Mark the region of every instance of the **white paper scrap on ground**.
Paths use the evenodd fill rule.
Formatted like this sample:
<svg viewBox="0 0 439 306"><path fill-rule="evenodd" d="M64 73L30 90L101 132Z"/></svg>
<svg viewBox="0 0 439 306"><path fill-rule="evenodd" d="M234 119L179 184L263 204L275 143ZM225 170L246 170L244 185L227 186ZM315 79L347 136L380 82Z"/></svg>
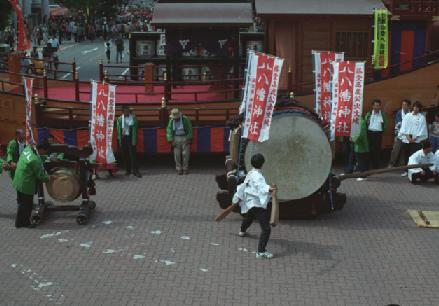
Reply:
<svg viewBox="0 0 439 306"><path fill-rule="evenodd" d="M144 259L145 257L145 255L134 255L133 258L135 260Z"/></svg>
<svg viewBox="0 0 439 306"><path fill-rule="evenodd" d="M239 251L247 252L249 251L245 248L238 248Z"/></svg>
<svg viewBox="0 0 439 306"><path fill-rule="evenodd" d="M87 241L89 242L81 243L80 242L80 247L87 248L87 249L90 248L93 242L91 241Z"/></svg>
<svg viewBox="0 0 439 306"><path fill-rule="evenodd" d="M47 286L51 286L54 284L51 282L41 282L38 284L38 288L49 287Z"/></svg>
<svg viewBox="0 0 439 306"><path fill-rule="evenodd" d="M205 273L208 272L208 269L204 268L200 268L200 271L205 272Z"/></svg>
<svg viewBox="0 0 439 306"><path fill-rule="evenodd" d="M58 239L58 240L60 243L67 242L70 240L68 239Z"/></svg>
<svg viewBox="0 0 439 306"><path fill-rule="evenodd" d="M177 263L169 260L160 260L160 262L164 263L166 266L174 265Z"/></svg>
<svg viewBox="0 0 439 306"><path fill-rule="evenodd" d="M181 236L180 239L185 240L190 240L192 239L188 236Z"/></svg>
<svg viewBox="0 0 439 306"><path fill-rule="evenodd" d="M134 226L130 225L125 228L128 230L134 230Z"/></svg>
<svg viewBox="0 0 439 306"><path fill-rule="evenodd" d="M149 232L154 235L160 235L162 232L159 230L156 230Z"/></svg>
<svg viewBox="0 0 439 306"><path fill-rule="evenodd" d="M40 235L40 239L45 239L50 238L61 235L63 233L61 232L53 232L55 233L45 234L41 236Z"/></svg>
<svg viewBox="0 0 439 306"><path fill-rule="evenodd" d="M111 220L108 220L101 222L106 225L109 225L113 223L113 221Z"/></svg>
<svg viewBox="0 0 439 306"><path fill-rule="evenodd" d="M102 252L105 254L112 254L118 252L116 250L112 249L107 249Z"/></svg>
<svg viewBox="0 0 439 306"><path fill-rule="evenodd" d="M209 244L213 246L218 246L221 244L210 242Z"/></svg>

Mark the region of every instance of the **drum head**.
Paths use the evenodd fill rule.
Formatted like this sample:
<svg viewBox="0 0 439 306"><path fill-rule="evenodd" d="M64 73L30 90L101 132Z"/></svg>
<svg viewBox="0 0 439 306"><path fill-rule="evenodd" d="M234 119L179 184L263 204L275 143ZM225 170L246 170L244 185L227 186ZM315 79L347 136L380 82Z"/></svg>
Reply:
<svg viewBox="0 0 439 306"><path fill-rule="evenodd" d="M80 183L78 177L73 172L68 169L62 169L54 172L51 176L51 178L47 184L47 190L50 196L54 199L61 202L70 202L74 200L79 197L80 193Z"/></svg>
<svg viewBox="0 0 439 306"><path fill-rule="evenodd" d="M287 113L274 116L270 130L270 137L268 141L261 143L249 142L245 154L245 163L248 171L251 167L250 159L253 155L257 153L263 154L265 158L265 163L262 170L268 184L278 186L278 200L293 200L305 198L319 189L325 182L330 172L332 163L332 151L328 140L322 128L315 121L300 113Z"/></svg>

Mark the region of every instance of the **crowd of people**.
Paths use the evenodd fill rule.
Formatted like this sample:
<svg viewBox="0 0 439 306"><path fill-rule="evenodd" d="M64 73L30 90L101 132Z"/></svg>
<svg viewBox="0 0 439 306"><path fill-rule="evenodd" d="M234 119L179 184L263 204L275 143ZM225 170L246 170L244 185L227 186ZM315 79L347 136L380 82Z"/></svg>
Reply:
<svg viewBox="0 0 439 306"><path fill-rule="evenodd" d="M402 177L408 175L410 182L417 183L433 178L438 185L439 182L439 114L435 114L434 121L428 126L422 105L418 100L413 103L408 99L404 99L401 103L401 109L396 112L395 117L394 143L388 167L394 167L419 164L433 164L433 166L425 169L411 169L402 173ZM348 174L355 171L364 172L370 169L378 169L383 167L383 154L382 143L383 135L388 127L388 121L386 113L382 111L382 101L377 99L372 102L372 110L365 115L360 122L360 132L353 137L342 139L344 146L346 161L344 172ZM359 182L365 178L359 178Z"/></svg>

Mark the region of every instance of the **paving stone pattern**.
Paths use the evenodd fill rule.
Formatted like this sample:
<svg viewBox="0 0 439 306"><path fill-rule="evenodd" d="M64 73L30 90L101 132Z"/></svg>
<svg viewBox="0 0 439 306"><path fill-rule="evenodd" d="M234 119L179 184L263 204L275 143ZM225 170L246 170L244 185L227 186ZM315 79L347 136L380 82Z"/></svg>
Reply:
<svg viewBox="0 0 439 306"><path fill-rule="evenodd" d="M360 182L353 180L343 182L342 190L348 194L348 202L344 210L312 220L284 221L272 231L269 248L276 256L271 260L255 259L259 225L251 226L247 239L238 237L240 216L235 214L218 224L212 220L220 210L215 200L216 186L213 174L222 172L220 167L201 167L193 170L189 176L178 176L163 164L143 171L143 179L119 175L113 179L100 179L97 184L97 211L87 226L78 226L72 213L52 213L42 225L34 229L14 229L15 194L5 173L0 178L0 305L350 305L386 305L390 304L430 306L439 305L439 230L417 228L406 212L409 208L430 210L439 209L439 190L435 185L413 186L397 174L384 175Z"/></svg>

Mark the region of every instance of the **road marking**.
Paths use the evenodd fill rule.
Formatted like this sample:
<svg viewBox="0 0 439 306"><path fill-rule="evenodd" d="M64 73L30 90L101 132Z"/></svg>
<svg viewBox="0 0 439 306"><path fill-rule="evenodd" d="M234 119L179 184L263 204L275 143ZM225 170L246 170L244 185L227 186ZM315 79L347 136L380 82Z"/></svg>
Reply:
<svg viewBox="0 0 439 306"><path fill-rule="evenodd" d="M71 73L69 73L65 74L65 75L61 77L61 79L65 79L71 75Z"/></svg>
<svg viewBox="0 0 439 306"><path fill-rule="evenodd" d="M75 46L77 46L77 44L73 44L73 45L62 46L58 49L61 51L63 51L67 49L71 48Z"/></svg>
<svg viewBox="0 0 439 306"><path fill-rule="evenodd" d="M92 52L96 51L100 48L96 47L95 48L88 50L81 51L81 54L85 55Z"/></svg>

